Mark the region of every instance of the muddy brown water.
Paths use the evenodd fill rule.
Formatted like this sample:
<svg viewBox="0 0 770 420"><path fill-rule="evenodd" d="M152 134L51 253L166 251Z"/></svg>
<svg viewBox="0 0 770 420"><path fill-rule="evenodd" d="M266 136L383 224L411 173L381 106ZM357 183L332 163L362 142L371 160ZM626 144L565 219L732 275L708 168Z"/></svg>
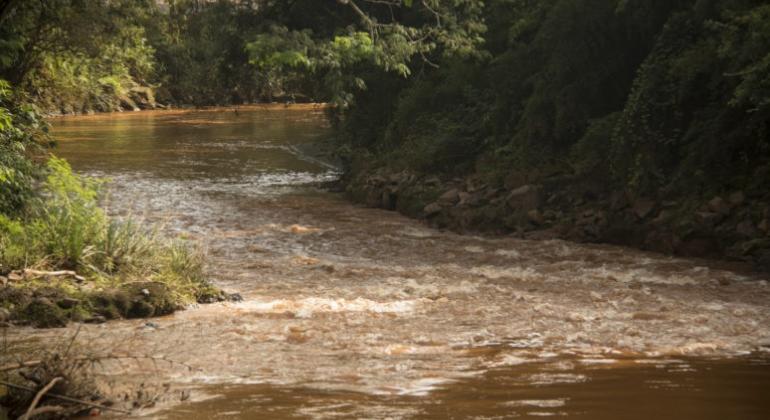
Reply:
<svg viewBox="0 0 770 420"><path fill-rule="evenodd" d="M109 211L159 223L167 233L200 242L208 251L210 277L221 287L244 296L244 302L203 305L163 318L82 326L79 339L92 348L155 356L175 363L107 363L101 370L104 383L114 386L143 380L166 384L171 388L155 407L136 411L137 416L174 419L235 418L468 418L485 419L557 417L588 419L770 419L770 286L764 277L726 270L708 262L666 257L617 247L461 235L434 230L395 213L360 207L315 186L338 176L336 169L300 152L329 133L321 108L308 105L173 112L144 112L53 120L53 131L60 142L57 154L69 160L76 171L110 179ZM77 326L64 330L14 330L10 341L31 346L69 336Z"/></svg>

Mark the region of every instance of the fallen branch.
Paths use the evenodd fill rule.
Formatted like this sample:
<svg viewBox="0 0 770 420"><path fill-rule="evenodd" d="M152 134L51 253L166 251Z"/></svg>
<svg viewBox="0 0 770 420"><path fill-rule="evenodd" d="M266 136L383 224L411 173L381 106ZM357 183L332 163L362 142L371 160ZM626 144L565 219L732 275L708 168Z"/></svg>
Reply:
<svg viewBox="0 0 770 420"><path fill-rule="evenodd" d="M28 413L28 418L31 418L42 414L51 413L57 413L61 412L65 410L65 408L60 406L45 406L37 408L30 413Z"/></svg>
<svg viewBox="0 0 770 420"><path fill-rule="evenodd" d="M62 377L57 377L52 380L36 394L32 402L27 411L24 415L20 417L20 420L28 420L37 407L42 397L58 382L62 380Z"/></svg>
<svg viewBox="0 0 770 420"><path fill-rule="evenodd" d="M34 367L42 364L42 360L32 360L18 363L8 364L0 366L0 372L10 371L30 367Z"/></svg>
<svg viewBox="0 0 770 420"><path fill-rule="evenodd" d="M65 401L79 404L87 407L98 408L102 410L118 412L124 414L130 414L130 411L115 408L74 398L56 394L52 393L47 394L49 397ZM0 384L4 385L8 387L23 390L30 392L34 392L37 391L33 388L27 387L0 380Z"/></svg>
<svg viewBox="0 0 770 420"><path fill-rule="evenodd" d="M75 271L66 270L54 271L46 271L30 269L24 269L22 273L24 278L33 278L48 277L71 277L80 282L87 280L82 276L78 275Z"/></svg>

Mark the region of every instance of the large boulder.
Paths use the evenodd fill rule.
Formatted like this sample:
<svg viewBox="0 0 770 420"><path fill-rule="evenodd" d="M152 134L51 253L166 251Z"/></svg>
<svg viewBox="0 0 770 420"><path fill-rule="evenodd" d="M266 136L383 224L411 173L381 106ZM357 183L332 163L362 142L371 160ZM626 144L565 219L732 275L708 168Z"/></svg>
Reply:
<svg viewBox="0 0 770 420"><path fill-rule="evenodd" d="M726 216L730 214L731 210L731 205L726 201L722 198L717 196L710 200L707 204L708 209L712 212L722 214L720 215Z"/></svg>
<svg viewBox="0 0 770 420"><path fill-rule="evenodd" d="M632 208L637 218L644 219L651 215L656 205L655 201L648 199L638 199L634 201Z"/></svg>
<svg viewBox="0 0 770 420"><path fill-rule="evenodd" d="M50 300L46 298L36 298L23 309L19 318L29 320L36 328L56 328L65 327L68 321L68 316L63 310Z"/></svg>
<svg viewBox="0 0 770 420"><path fill-rule="evenodd" d="M425 215L425 216L429 217L437 214L441 212L442 210L442 206L438 203L434 202L424 207L423 211Z"/></svg>
<svg viewBox="0 0 770 420"><path fill-rule="evenodd" d="M122 287L130 299L130 304L126 316L128 318L141 318L155 316L166 315L174 312L179 307L175 302L168 287L164 283L149 281L128 284Z"/></svg>
<svg viewBox="0 0 770 420"><path fill-rule="evenodd" d="M541 192L539 187L534 185L525 185L514 190L509 193L506 199L506 202L509 208L515 211L529 212L531 210L537 209L540 207L542 198Z"/></svg>
<svg viewBox="0 0 770 420"><path fill-rule="evenodd" d="M460 192L457 188L452 188L441 195L438 200L439 202L444 203L451 205L457 204L460 200Z"/></svg>

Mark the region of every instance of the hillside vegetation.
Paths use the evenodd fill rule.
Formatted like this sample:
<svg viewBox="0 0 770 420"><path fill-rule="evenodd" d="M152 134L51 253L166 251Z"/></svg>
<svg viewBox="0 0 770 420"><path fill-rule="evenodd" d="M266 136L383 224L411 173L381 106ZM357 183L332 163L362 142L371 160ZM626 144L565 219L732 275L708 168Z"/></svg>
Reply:
<svg viewBox="0 0 770 420"><path fill-rule="evenodd" d="M724 256L769 266L770 188L770 6L760 0L540 0L439 0L337 1L199 0L81 2L76 0L9 0L0 11L0 75L16 89L15 103L31 103L44 113L74 113L174 106L222 105L249 102L323 101L333 104L329 115L336 129L337 156L345 165L344 187L354 199L426 219L438 227L625 244L685 255ZM6 206L18 206L28 192L18 184L9 189ZM12 160L21 173L27 173L27 160Z"/></svg>
<svg viewBox="0 0 770 420"><path fill-rule="evenodd" d="M725 255L768 267L770 205L770 6L761 1L642 1L556 0L552 1L490 1L485 8L487 28L482 59L452 59L407 81L377 74L365 79L369 89L356 94L355 106L339 124L348 152L348 190L361 201L429 219L435 224L465 230L481 230L628 244L668 252L699 256Z"/></svg>

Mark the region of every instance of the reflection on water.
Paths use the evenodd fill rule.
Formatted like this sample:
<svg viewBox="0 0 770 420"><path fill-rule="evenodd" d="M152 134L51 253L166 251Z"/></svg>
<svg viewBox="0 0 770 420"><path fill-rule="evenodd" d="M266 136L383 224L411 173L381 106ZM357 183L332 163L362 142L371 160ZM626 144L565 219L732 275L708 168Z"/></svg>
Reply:
<svg viewBox="0 0 770 420"><path fill-rule="evenodd" d="M132 213L162 223L165 229L202 242L209 251L211 277L225 289L243 294L244 302L206 305L153 321L122 321L99 326L84 326L80 334L92 346L132 353L161 355L179 364L107 366L109 381L128 381L148 374L179 389L194 389L189 401L180 404L174 391L158 410L141 414L171 418L256 418L501 418L555 416L598 419L631 418L766 418L770 410L764 396L770 388L770 369L765 356L770 345L770 289L766 280L693 261L669 258L615 247L463 236L437 231L393 213L353 206L339 196L319 190L315 183L335 178L337 172L298 151L326 133L321 109L280 107L168 113L154 112L55 120L53 129L61 141L59 151L78 171L112 178L109 208L116 214ZM11 339L60 337L64 332L20 330Z"/></svg>

